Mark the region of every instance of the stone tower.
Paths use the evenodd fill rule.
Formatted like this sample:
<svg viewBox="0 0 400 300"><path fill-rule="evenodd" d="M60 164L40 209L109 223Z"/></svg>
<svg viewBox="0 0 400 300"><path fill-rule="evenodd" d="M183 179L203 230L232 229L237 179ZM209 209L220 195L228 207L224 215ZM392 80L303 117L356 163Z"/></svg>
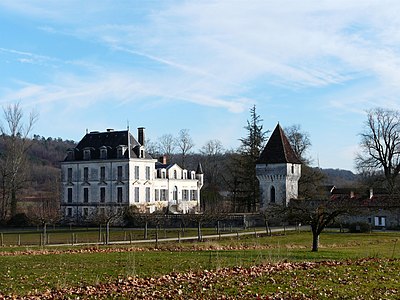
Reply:
<svg viewBox="0 0 400 300"><path fill-rule="evenodd" d="M269 204L274 204L287 205L291 199L296 199L298 196L298 181L301 175L301 161L296 155L282 129L278 123L258 160L256 166L256 174L260 184L260 209L264 208Z"/></svg>

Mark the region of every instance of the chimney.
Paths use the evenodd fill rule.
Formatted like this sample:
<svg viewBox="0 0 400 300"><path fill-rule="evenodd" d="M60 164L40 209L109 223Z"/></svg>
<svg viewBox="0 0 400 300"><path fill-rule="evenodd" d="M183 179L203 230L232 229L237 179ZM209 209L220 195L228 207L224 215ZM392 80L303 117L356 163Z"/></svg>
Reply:
<svg viewBox="0 0 400 300"><path fill-rule="evenodd" d="M167 156L165 155L159 157L159 162L165 165L167 164Z"/></svg>
<svg viewBox="0 0 400 300"><path fill-rule="evenodd" d="M145 140L145 136L144 132L145 128L143 127L139 127L138 130L138 142L143 146L144 146Z"/></svg>

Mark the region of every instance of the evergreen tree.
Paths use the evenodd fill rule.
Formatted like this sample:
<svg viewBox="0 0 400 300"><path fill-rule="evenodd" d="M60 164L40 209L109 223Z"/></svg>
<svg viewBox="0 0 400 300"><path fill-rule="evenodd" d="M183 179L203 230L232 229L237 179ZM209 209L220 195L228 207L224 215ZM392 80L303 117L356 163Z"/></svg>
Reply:
<svg viewBox="0 0 400 300"><path fill-rule="evenodd" d="M241 194L238 201L240 201L244 210L249 212L256 211L259 200L259 183L256 174L256 163L264 147L267 137L268 131L264 131L263 127L261 123L263 121L256 111L256 106L254 105L250 110L250 120L247 120L247 124L244 128L246 129L247 133L246 137L240 139L241 143L239 151L240 155L239 159L236 163L238 169L237 169L241 184Z"/></svg>

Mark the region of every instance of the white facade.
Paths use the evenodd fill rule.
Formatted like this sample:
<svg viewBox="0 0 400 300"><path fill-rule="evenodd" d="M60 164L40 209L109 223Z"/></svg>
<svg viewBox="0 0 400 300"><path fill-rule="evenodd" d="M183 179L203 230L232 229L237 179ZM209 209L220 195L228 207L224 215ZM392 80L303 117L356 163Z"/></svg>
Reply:
<svg viewBox="0 0 400 300"><path fill-rule="evenodd" d="M277 204L286 206L291 199L298 199L298 184L301 174L301 162L293 150L288 140L279 124L278 124L272 134L258 160L256 166L256 175L259 181L260 191L260 210L264 209L270 204Z"/></svg>
<svg viewBox="0 0 400 300"><path fill-rule="evenodd" d="M181 168L176 164L170 165L163 164L152 158L145 151L144 147L134 139L128 131L110 131L101 133L96 132L87 134L80 142L75 149L70 149L66 160L61 163L62 200L61 200L64 216L72 222L81 222L89 219L109 208L117 209L134 205L142 212L147 212L151 213L158 210L167 209L173 213L179 213L198 212L200 205L200 190L203 184L203 176L202 172L189 171ZM126 136L126 143L120 146L121 140L124 141ZM139 141L141 133L139 130ZM142 144L144 138L142 133Z"/></svg>
<svg viewBox="0 0 400 300"><path fill-rule="evenodd" d="M257 164L256 168L256 172L260 185L260 200L261 198L260 208L264 208L267 204L274 204L287 205L291 199L297 199L298 195L298 181L301 175L301 164L284 163L279 164Z"/></svg>

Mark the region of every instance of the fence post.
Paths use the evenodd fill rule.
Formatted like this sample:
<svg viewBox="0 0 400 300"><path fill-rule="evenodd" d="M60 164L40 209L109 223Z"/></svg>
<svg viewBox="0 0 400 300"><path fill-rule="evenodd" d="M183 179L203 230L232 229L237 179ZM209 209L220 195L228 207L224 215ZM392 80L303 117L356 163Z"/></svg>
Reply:
<svg viewBox="0 0 400 300"><path fill-rule="evenodd" d="M1 234L1 247L5 246L4 245L4 236L2 232Z"/></svg>
<svg viewBox="0 0 400 300"><path fill-rule="evenodd" d="M132 243L132 234L133 233L129 232L129 239L131 245Z"/></svg>
<svg viewBox="0 0 400 300"><path fill-rule="evenodd" d="M22 235L18 234L18 246L22 245L21 244L21 236Z"/></svg>
<svg viewBox="0 0 400 300"><path fill-rule="evenodd" d="M181 243L181 233L182 232L178 231L178 243Z"/></svg>
<svg viewBox="0 0 400 300"><path fill-rule="evenodd" d="M75 238L74 233L72 233L72 246L74 246L74 244Z"/></svg>

